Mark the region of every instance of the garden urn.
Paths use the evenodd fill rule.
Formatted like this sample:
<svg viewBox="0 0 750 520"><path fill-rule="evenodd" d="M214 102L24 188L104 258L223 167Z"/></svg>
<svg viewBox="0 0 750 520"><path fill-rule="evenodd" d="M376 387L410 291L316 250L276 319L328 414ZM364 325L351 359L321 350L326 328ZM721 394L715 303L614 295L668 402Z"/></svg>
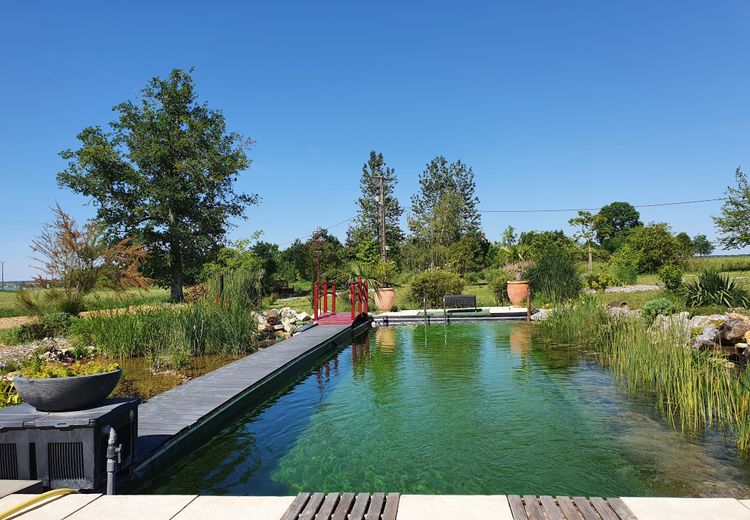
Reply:
<svg viewBox="0 0 750 520"><path fill-rule="evenodd" d="M376 306L380 312L387 312L391 311L395 304L396 295L395 288L391 287L384 287L375 289L375 293L374 298Z"/></svg>
<svg viewBox="0 0 750 520"><path fill-rule="evenodd" d="M509 298L513 307L523 307L529 295L529 282L525 280L512 280L507 282L507 290Z"/></svg>

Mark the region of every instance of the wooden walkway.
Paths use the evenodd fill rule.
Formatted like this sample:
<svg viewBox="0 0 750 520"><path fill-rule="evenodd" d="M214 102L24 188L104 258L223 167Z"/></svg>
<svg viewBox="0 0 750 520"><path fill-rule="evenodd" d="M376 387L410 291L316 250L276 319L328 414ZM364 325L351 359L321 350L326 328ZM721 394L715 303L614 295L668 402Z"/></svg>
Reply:
<svg viewBox="0 0 750 520"><path fill-rule="evenodd" d="M398 511L399 493L375 493L371 495L367 493L341 493L330 493L326 495L322 493L299 493L280 520L395 520Z"/></svg>
<svg viewBox="0 0 750 520"><path fill-rule="evenodd" d="M517 495L509 495L508 500L514 520L637 520L635 516L620 498L605 499L593 497L589 499L581 497L572 498L564 496L543 496L539 497L528 495L522 497Z"/></svg>
<svg viewBox="0 0 750 520"><path fill-rule="evenodd" d="M162 463L166 452L174 456L182 455L176 444L183 441L200 430L204 440L216 432L216 428L248 406L269 396L283 383L309 369L313 360L349 341L353 328L349 325L323 327L316 326L288 339L261 350L150 399L139 407L138 442L138 459L133 472L135 477L144 477ZM193 444L202 436L194 436Z"/></svg>

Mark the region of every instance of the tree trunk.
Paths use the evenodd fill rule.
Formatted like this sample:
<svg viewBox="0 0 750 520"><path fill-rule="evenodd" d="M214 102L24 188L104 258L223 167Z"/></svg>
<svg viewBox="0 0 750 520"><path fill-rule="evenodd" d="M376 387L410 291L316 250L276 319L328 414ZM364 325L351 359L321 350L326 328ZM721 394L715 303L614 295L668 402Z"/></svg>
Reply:
<svg viewBox="0 0 750 520"><path fill-rule="evenodd" d="M593 271L592 250L590 242L588 245L588 268L590 275Z"/></svg>
<svg viewBox="0 0 750 520"><path fill-rule="evenodd" d="M183 300L182 273L183 267L182 262L182 258L179 244L174 242L170 244L170 259L171 281L171 301L179 302Z"/></svg>

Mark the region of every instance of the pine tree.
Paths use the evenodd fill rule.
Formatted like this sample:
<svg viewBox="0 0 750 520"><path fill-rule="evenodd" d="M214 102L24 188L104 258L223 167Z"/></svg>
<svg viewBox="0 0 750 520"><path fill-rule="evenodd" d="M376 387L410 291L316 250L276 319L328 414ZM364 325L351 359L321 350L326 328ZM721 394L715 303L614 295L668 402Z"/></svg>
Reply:
<svg viewBox="0 0 750 520"><path fill-rule="evenodd" d="M380 177L383 177L383 188L384 194L386 243L390 250L389 257L394 256L404 236L399 224L399 219L403 213L403 209L395 196L394 192L397 181L395 170L387 166L382 154L371 150L368 162L363 164L360 182L361 195L357 202L359 208L354 227L359 228L359 234L365 233L371 236L376 243L378 255L381 255L381 220L380 197Z"/></svg>

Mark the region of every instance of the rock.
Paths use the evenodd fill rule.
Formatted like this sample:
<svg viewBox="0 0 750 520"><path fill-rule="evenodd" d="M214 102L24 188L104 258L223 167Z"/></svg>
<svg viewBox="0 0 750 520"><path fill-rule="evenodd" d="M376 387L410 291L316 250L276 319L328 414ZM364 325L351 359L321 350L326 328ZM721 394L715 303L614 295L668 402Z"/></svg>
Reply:
<svg viewBox="0 0 750 520"><path fill-rule="evenodd" d="M282 324L275 324L277 325L273 325L272 329L275 331L284 331L284 325Z"/></svg>
<svg viewBox="0 0 750 520"><path fill-rule="evenodd" d="M728 319L723 324L719 326L720 336L721 343L725 345L732 345L744 341L747 333L750 332L750 319L747 318L738 314L731 313L727 315Z"/></svg>
<svg viewBox="0 0 750 520"><path fill-rule="evenodd" d="M691 340L691 348L698 349L713 348L720 337L719 327L712 325L707 325L703 331Z"/></svg>
<svg viewBox="0 0 750 520"><path fill-rule="evenodd" d="M549 317L552 312L552 309L539 309L534 313L532 314L531 319L533 321L541 321L545 320Z"/></svg>
<svg viewBox="0 0 750 520"><path fill-rule="evenodd" d="M279 319L279 314L278 310L274 309L269 309L271 310L266 311L265 316L267 322L272 325L276 325L278 323Z"/></svg>
<svg viewBox="0 0 750 520"><path fill-rule="evenodd" d="M608 308L609 313L614 317L618 318L639 317L640 315L640 310L632 310L626 305L622 307L617 306Z"/></svg>
<svg viewBox="0 0 750 520"><path fill-rule="evenodd" d="M609 309L616 308L628 308L628 305L626 301L615 301L607 303L606 307Z"/></svg>
<svg viewBox="0 0 750 520"><path fill-rule="evenodd" d="M293 332L296 328L295 324L296 322L296 318L292 319L285 318L287 319L282 319L282 324L286 332Z"/></svg>
<svg viewBox="0 0 750 520"><path fill-rule="evenodd" d="M297 314L295 310L289 307L285 307L280 310L280 316L282 320L285 319L292 319L296 320L297 318L296 319Z"/></svg>
<svg viewBox="0 0 750 520"><path fill-rule="evenodd" d="M682 312L668 316L659 315L656 318L653 325L654 329L663 331L674 330L689 332L688 326L689 322L689 312Z"/></svg>
<svg viewBox="0 0 750 520"><path fill-rule="evenodd" d="M727 317L721 314L716 314L712 315L700 316L695 316L690 319L688 323L689 330L692 331L696 329L703 329L709 325L719 326L726 321Z"/></svg>
<svg viewBox="0 0 750 520"><path fill-rule="evenodd" d="M308 313L304 312L300 312L296 316L297 321L303 322L308 321L312 318L311 317Z"/></svg>

